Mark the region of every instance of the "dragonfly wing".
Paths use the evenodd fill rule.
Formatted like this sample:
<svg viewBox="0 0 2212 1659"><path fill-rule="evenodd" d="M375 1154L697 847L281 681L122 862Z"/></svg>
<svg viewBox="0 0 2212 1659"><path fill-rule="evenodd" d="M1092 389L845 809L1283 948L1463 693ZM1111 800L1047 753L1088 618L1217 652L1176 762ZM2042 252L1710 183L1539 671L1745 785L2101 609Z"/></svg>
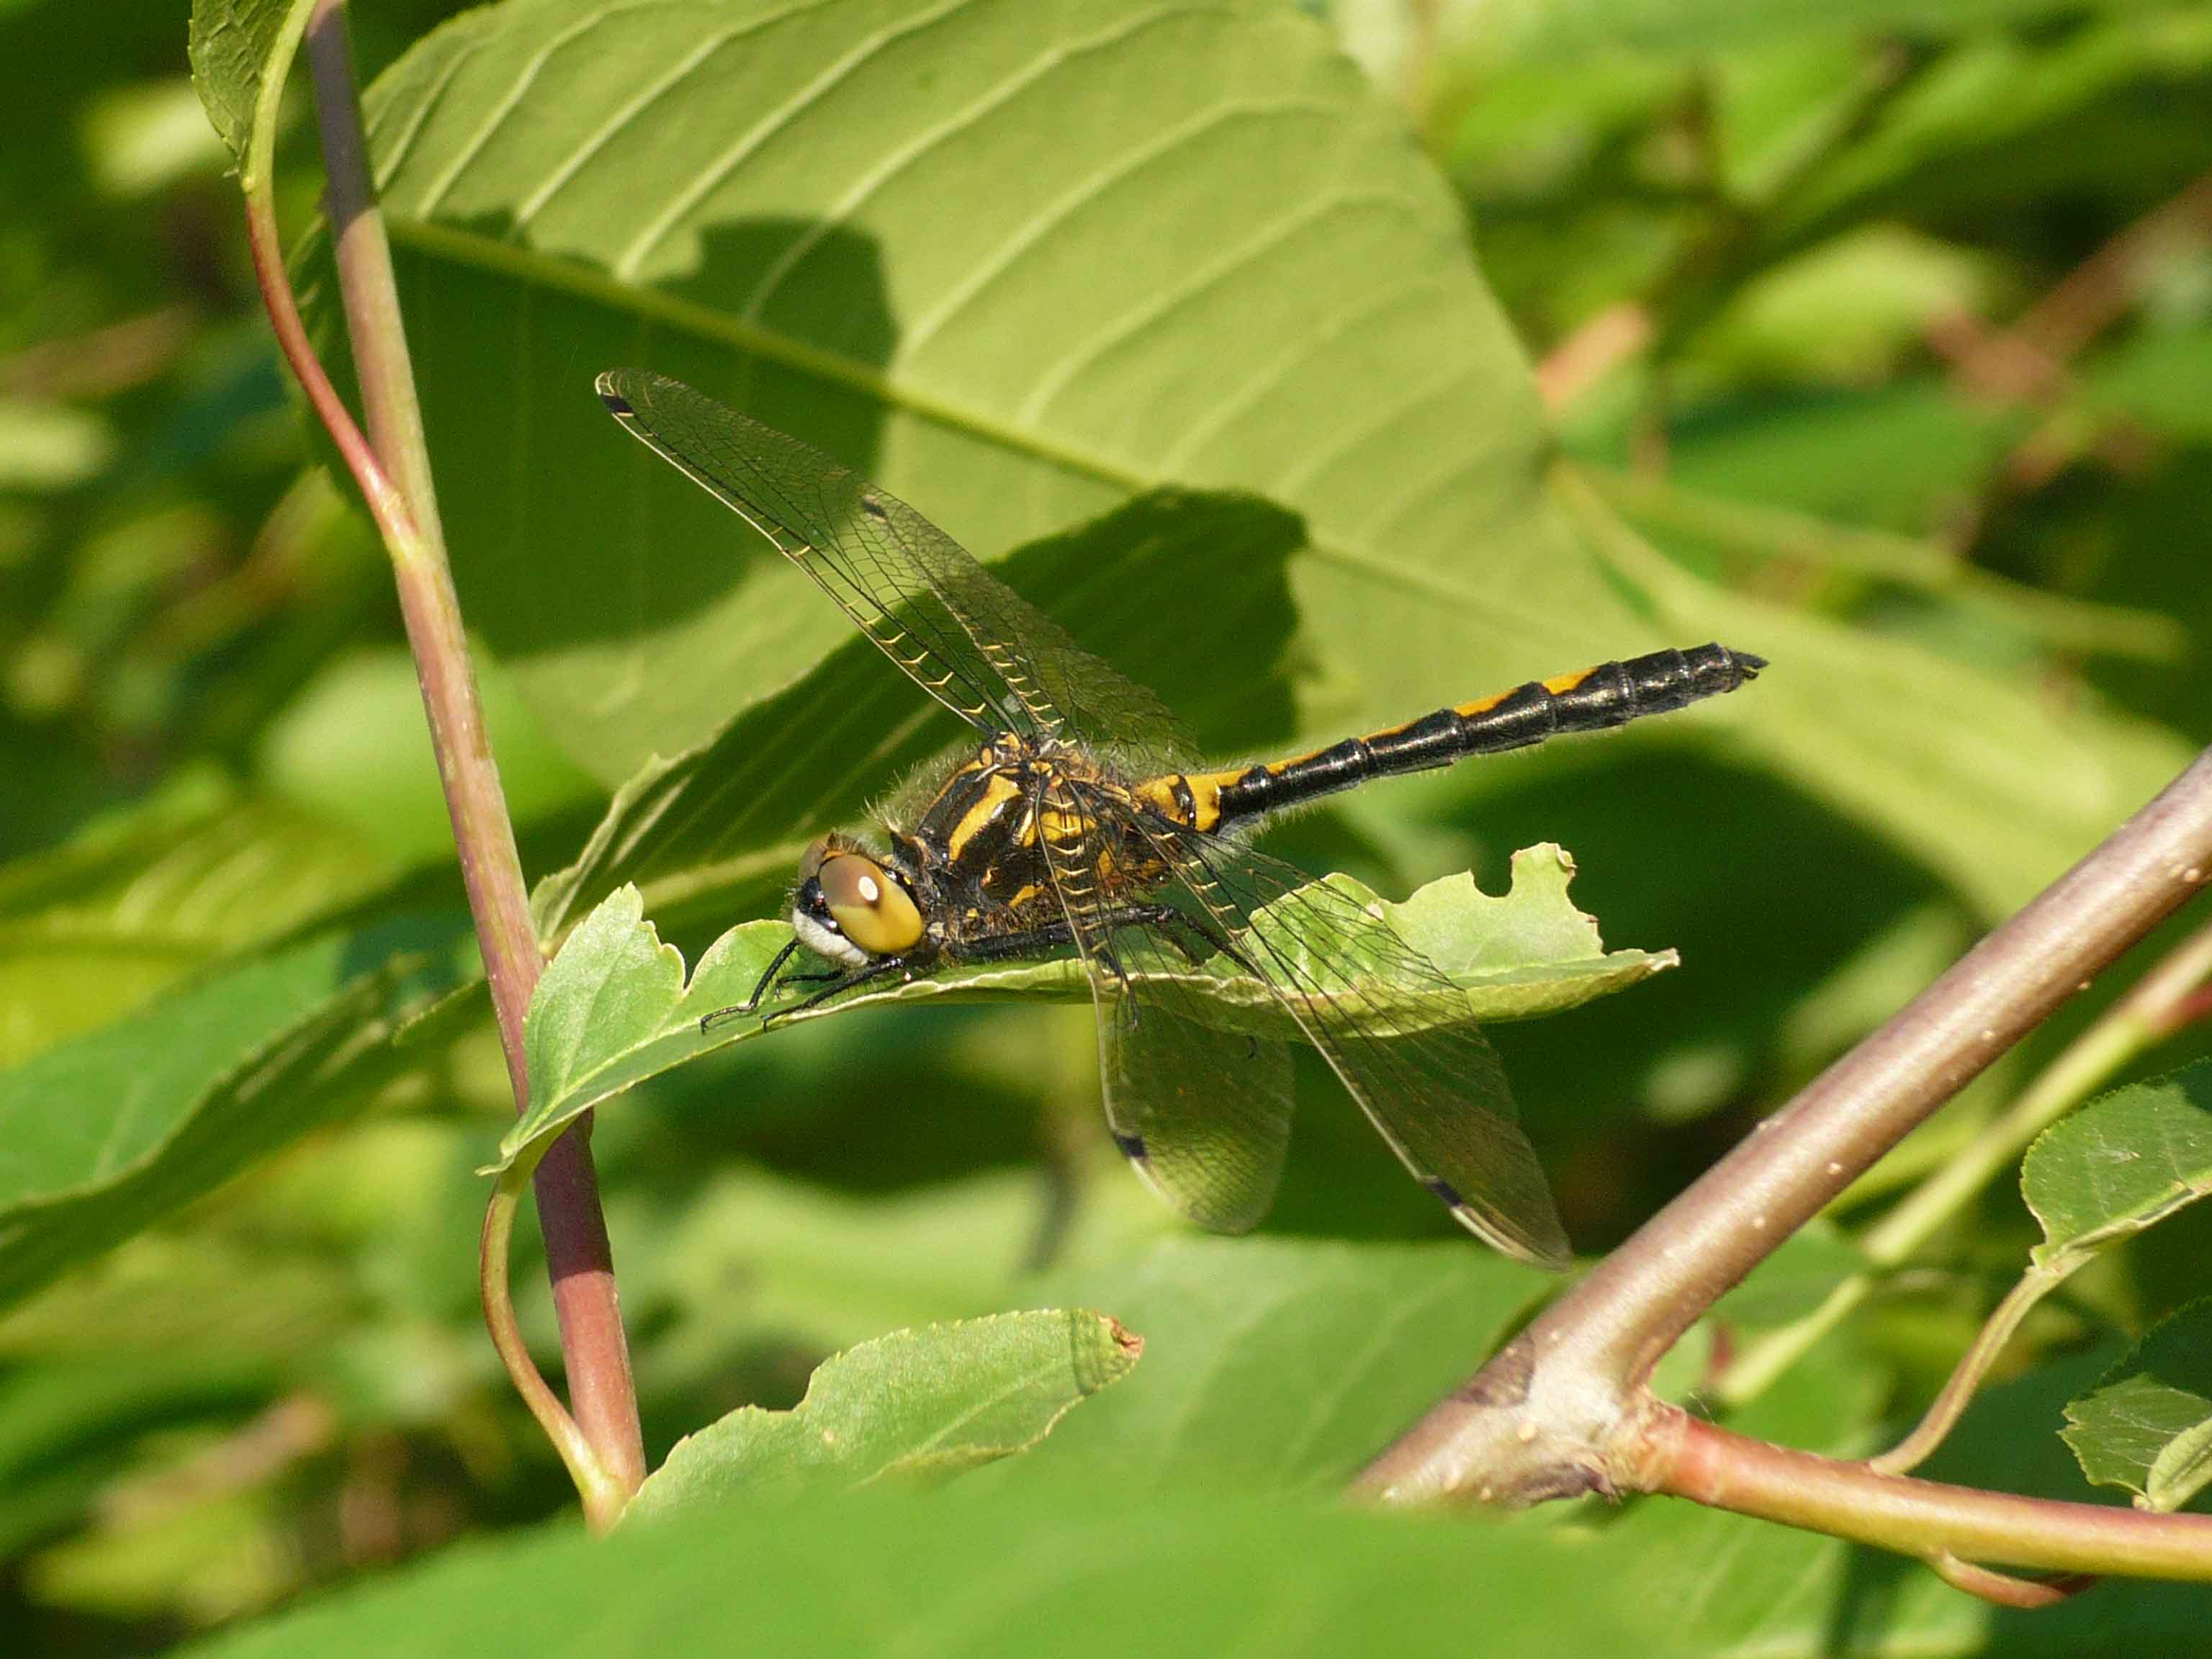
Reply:
<svg viewBox="0 0 2212 1659"><path fill-rule="evenodd" d="M1081 842L1046 842L1053 882L1079 950L1089 965L1096 1005L1105 1112L1116 1143L1146 1182L1179 1212L1210 1231L1241 1233L1258 1223L1272 1204L1287 1155L1294 1097L1290 1054L1283 1043L1222 1030L1204 1021L1205 1004L1188 980L1192 962L1185 949L1203 952L1201 940L1182 945L1105 899L1096 882L1099 849L1089 834ZM1066 814L1075 809L1073 787L1063 781L1043 792L1046 811Z"/></svg>
<svg viewBox="0 0 2212 1659"><path fill-rule="evenodd" d="M1139 811L1137 828L1170 875L1173 896L1207 918L1244 971L1266 982L1409 1170L1472 1231L1508 1255L1549 1267L1564 1266L1570 1252L1542 1168L1520 1125L1502 1066L1489 1042L1467 1019L1465 1000L1442 971L1353 896L1237 843Z"/></svg>
<svg viewBox="0 0 2212 1659"><path fill-rule="evenodd" d="M1155 696L1080 648L1065 631L995 577L919 512L820 452L662 374L623 368L600 374L597 388L610 410L637 437L730 507L809 575L882 651L931 696L981 732L1009 728L1036 740L1062 736L1176 750L1175 719Z"/></svg>

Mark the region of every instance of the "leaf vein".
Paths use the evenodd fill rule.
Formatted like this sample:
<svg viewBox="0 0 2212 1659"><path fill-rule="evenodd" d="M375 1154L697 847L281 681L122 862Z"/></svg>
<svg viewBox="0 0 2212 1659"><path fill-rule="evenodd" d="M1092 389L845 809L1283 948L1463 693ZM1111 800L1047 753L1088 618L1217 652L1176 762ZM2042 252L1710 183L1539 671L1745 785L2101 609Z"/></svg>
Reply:
<svg viewBox="0 0 2212 1659"><path fill-rule="evenodd" d="M617 278L632 282L646 258L745 160L885 48L907 37L924 32L974 3L975 0L944 0L941 3L897 24L878 30L860 40L790 99L748 131L667 204L617 258L612 268Z"/></svg>

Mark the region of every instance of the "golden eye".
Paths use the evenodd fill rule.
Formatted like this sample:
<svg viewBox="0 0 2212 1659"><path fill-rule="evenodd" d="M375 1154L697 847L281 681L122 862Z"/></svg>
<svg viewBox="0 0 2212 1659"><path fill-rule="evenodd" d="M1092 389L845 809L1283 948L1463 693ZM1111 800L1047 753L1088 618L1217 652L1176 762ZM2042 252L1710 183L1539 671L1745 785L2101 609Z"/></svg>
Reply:
<svg viewBox="0 0 2212 1659"><path fill-rule="evenodd" d="M810 843L805 850L798 866L798 880L801 884L818 873L828 853L827 837L821 837Z"/></svg>
<svg viewBox="0 0 2212 1659"><path fill-rule="evenodd" d="M919 910L908 891L871 859L858 854L840 852L825 858L816 874L826 907L848 940L874 956L893 956L919 944L925 928Z"/></svg>

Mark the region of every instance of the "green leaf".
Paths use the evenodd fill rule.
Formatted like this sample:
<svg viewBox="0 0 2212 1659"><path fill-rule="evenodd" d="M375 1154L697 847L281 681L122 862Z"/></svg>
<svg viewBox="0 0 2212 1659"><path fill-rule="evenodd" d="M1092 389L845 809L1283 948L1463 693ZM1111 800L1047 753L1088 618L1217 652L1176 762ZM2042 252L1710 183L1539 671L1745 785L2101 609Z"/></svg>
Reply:
<svg viewBox="0 0 2212 1659"><path fill-rule="evenodd" d="M2134 1492L2138 1507L2163 1511L2183 1506L2212 1481L2212 1299L2190 1304L2154 1329L2092 1390L2067 1404L2063 1437L2091 1481Z"/></svg>
<svg viewBox="0 0 2212 1659"><path fill-rule="evenodd" d="M2212 381L2212 325L2198 323L2192 326L2150 328L2138 331L2087 368L2084 390L2091 406L2140 420L2166 436L2200 446L2212 440L2212 400L2205 392Z"/></svg>
<svg viewBox="0 0 2212 1659"><path fill-rule="evenodd" d="M27 493L57 492L76 488L98 475L112 459L116 439L107 422L98 415L57 404L0 398L0 490Z"/></svg>
<svg viewBox="0 0 2212 1659"><path fill-rule="evenodd" d="M0 1550L14 1556L27 1545L76 1518L104 1487L126 1469L141 1437L204 1419L228 1422L249 1413L264 1397L258 1379L225 1356L203 1355L183 1360L108 1354L96 1360L12 1366L0 1376Z"/></svg>
<svg viewBox="0 0 2212 1659"><path fill-rule="evenodd" d="M313 0L193 0L188 44L193 82L211 121L250 186L257 146L266 157L267 134L257 134L256 127L270 124L281 83L270 74L273 65L289 64L304 29Z"/></svg>
<svg viewBox="0 0 2212 1659"><path fill-rule="evenodd" d="M2039 1266L2081 1261L2147 1229L2212 1190L2212 1062L2204 1062L2160 1079L2132 1085L2099 1097L2039 1135L2025 1157L2021 1179L2023 1194L2046 1236L2033 1254Z"/></svg>
<svg viewBox="0 0 2212 1659"><path fill-rule="evenodd" d="M1833 37L1835 48L1892 32L1940 37L2000 24L2082 11L2156 9L2118 0L2084 6L2077 0L1847 0L1810 11L1796 0L1553 0L1553 3L1481 9L1474 14L1495 29L1493 12L1503 9L1506 24L1520 26L1505 38L1519 56L1577 62L1599 51L1692 54L1738 51L1784 40Z"/></svg>
<svg viewBox="0 0 2212 1659"><path fill-rule="evenodd" d="M1463 1245L1367 1246L1266 1237L1235 1241L1185 1237L1165 1240L1134 1260L1050 1276L1037 1288L1050 1299L1106 1305L1146 1339L1146 1362L1131 1378L1070 1419L1035 1469L1008 1467L988 1480L1042 1479L1133 1491L1173 1485L1216 1492L1324 1490L1341 1482L1470 1371L1554 1281L1540 1271Z"/></svg>
<svg viewBox="0 0 2212 1659"><path fill-rule="evenodd" d="M1731 1326L1755 1330L1781 1327L1814 1312L1838 1285L1868 1271L1868 1260L1855 1243L1826 1221L1818 1218L1790 1237L1715 1304L1711 1316Z"/></svg>
<svg viewBox="0 0 2212 1659"><path fill-rule="evenodd" d="M895 1333L836 1355L817 1369L803 1401L788 1413L747 1407L677 1443L625 1512L625 1520L761 1500L813 1490L865 1485L881 1477L946 1475L1027 1450L1043 1438L1073 1406L1127 1374L1144 1344L1111 1318L1086 1310L1054 1310L1006 1314Z"/></svg>
<svg viewBox="0 0 2212 1659"><path fill-rule="evenodd" d="M576 1117L657 1073L761 1033L758 1018L728 1019L702 1030L702 1018L748 1001L792 933L787 923L761 921L732 927L707 949L687 983L683 957L642 920L642 895L627 884L600 904L565 942L535 991L526 1028L531 1071L531 1109L504 1138L493 1173L534 1154ZM1429 884L1401 905L1389 902L1342 874L1324 878L1381 911L1462 990L1468 1021L1527 1018L1576 1006L1674 965L1672 952L1605 951L1594 925L1565 896L1573 865L1559 849L1545 846L1516 854L1511 890L1501 898L1482 894L1467 875ZM1042 962L968 965L840 999L833 1005L779 1020L780 1027L866 1006L945 998L1089 1000L1090 981L1079 961L1060 957ZM1299 1028L1270 989L1211 961L1182 976L1208 996L1224 1029L1296 1041ZM1401 1017L1401 1030L1418 1030L1437 1018L1426 981L1407 988L1362 975L1356 979L1368 1006Z"/></svg>
<svg viewBox="0 0 2212 1659"><path fill-rule="evenodd" d="M791 688L745 708L705 743L672 761L655 761L623 784L576 863L541 882L532 901L541 935L554 937L578 908L624 882L638 882L655 907L708 894L720 904L784 888L802 840L860 811L866 802L952 742L963 729L926 702L868 641L854 638ZM1125 666L1159 692L1203 743L1227 747L1284 736L1291 725L1286 691L1275 674L1294 623L1284 563L1305 539L1297 518L1250 497L1169 491L1146 495L1072 532L1032 543L1008 556L999 573L1097 653ZM1162 633L1158 618L1205 610L1212 626L1204 651ZM1235 587L1223 592L1218 572L1224 565L1238 572Z"/></svg>
<svg viewBox="0 0 2212 1659"><path fill-rule="evenodd" d="M2203 1593L2137 1587L2124 1598L2014 1621L1917 1572L1892 1570L1854 1546L1687 1504L1655 1500L1601 1514L1561 1509L1516 1517L1390 1515L1347 1509L1334 1491L1282 1492L1368 1455L1474 1364L1497 1336L1457 1311L1480 1284L1455 1272L1471 1264L1534 1286L1538 1276L1463 1247L1370 1250L1261 1242L1175 1249L1119 1280L1171 1327L1147 1328L1145 1363L1065 1420L1045 1450L926 1493L888 1484L828 1499L757 1508L736 1504L592 1541L574 1528L499 1540L409 1566L198 1650L226 1655L387 1653L396 1639L428 1656L524 1650L553 1659L603 1650L610 1628L666 1657L726 1652L732 1629L768 1651L1069 1654L1465 1655L1472 1651L1777 1656L2069 1655L2124 1642L2129 1651L2192 1651L2202 1631ZM1838 1347L1812 1358L1742 1419L1753 1433L1833 1428L1838 1401L1855 1395L1863 1416L1842 1431L1862 1437L1877 1419L1883 1379ZM1192 1479L1172 1483L1154 1475L1155 1455L1187 1462ZM1328 1455L1313 1460L1295 1437L1316 1416ZM1210 1297L1206 1284L1249 1258L1253 1270ZM1103 1417L1134 1408L1127 1420L1094 1434ZM1316 1378L1357 1378L1341 1395Z"/></svg>
<svg viewBox="0 0 2212 1659"><path fill-rule="evenodd" d="M1217 1492L1127 1495L1111 1477L1009 1493L981 1490L997 1470L933 1493L887 1486L793 1506L726 1506L679 1525L625 1527L597 1541L572 1527L459 1549L191 1650L226 1659L310 1653L332 1659L390 1653L395 1640L427 1659L515 1651L559 1659L604 1652L610 1632L665 1659L728 1653L733 1631L765 1652L995 1656L1212 1656L1260 1651L1285 1659L1387 1654L1396 1659L1441 1659L1477 1652L1815 1658L1837 1652L1837 1625L1848 1621L1853 1653L1876 1659L1985 1651L1990 1612L1923 1575L1882 1576L1870 1595L1864 1555L1835 1541L1682 1504L1644 1504L1605 1522L1563 1527L1547 1517L1418 1517L1364 1512L1331 1500L1261 1504ZM2163 1618L2125 1618L2129 1630L2183 1644L2201 1627L2202 1601L2166 1601ZM2003 1647L2008 1656L2078 1652L2094 1640L2073 1620L2058 1639L2032 1626ZM1133 1384L1133 1378L1074 1413L1045 1455L1003 1468L1050 1465L1066 1433Z"/></svg>
<svg viewBox="0 0 2212 1659"><path fill-rule="evenodd" d="M623 1301L639 1328L658 1332L635 1355L641 1394L684 1388L705 1395L764 1346L818 1356L865 1341L887 1330L980 1316L1008 1305L1026 1256L1049 1217L1050 1194L1031 1170L998 1168L908 1190L855 1196L744 1166L716 1170L685 1210L643 1237L622 1217ZM1085 1220L1131 1212L1155 1228L1173 1224L1142 1191L1129 1191L1125 1206L1087 1206Z"/></svg>
<svg viewBox="0 0 2212 1659"><path fill-rule="evenodd" d="M388 867L356 837L314 814L240 791L210 774L191 772L133 808L93 823L63 847L0 869L0 1064L14 1064L72 1034L114 1019L187 974L369 893L388 877Z"/></svg>
<svg viewBox="0 0 2212 1659"><path fill-rule="evenodd" d="M2169 731L2094 708L2058 708L2038 685L1958 661L1907 637L1875 634L1702 582L1662 557L1614 515L1580 470L1562 470L1561 488L1581 522L1678 629L1716 636L1771 659L1755 686L1713 714L1743 751L1913 855L1990 916L2008 915L2107 834L2186 765L2190 747Z"/></svg>
<svg viewBox="0 0 2212 1659"><path fill-rule="evenodd" d="M113 1244L362 1098L395 1065L387 1040L404 1015L459 979L456 953L465 924L447 915L403 921L364 932L334 932L286 951L258 957L162 1000L118 1026L78 1036L0 1075L0 1306L18 1299L71 1264Z"/></svg>
<svg viewBox="0 0 2212 1659"><path fill-rule="evenodd" d="M593 371L622 362L671 372L827 449L912 502L984 558L1162 484L1255 491L1304 514L1315 539L1298 568L1299 601L1338 683L1334 714L1410 714L1656 641L1560 523L1540 484L1547 439L1522 354L1474 270L1457 204L1405 136L1402 118L1310 20L1272 0L1043 7L886 0L861 10L760 0L622 7L595 0L513 0L456 18L380 78L368 105L464 605L564 741L607 781L702 741L736 704L791 682L844 636L842 619L726 513L611 428L590 392Z"/></svg>
<svg viewBox="0 0 2212 1659"><path fill-rule="evenodd" d="M412 658L402 645L349 649L329 662L264 730L257 747L257 771L264 788L314 810L333 824L346 826L386 859L407 866L453 860L453 830L422 705L421 684ZM498 764L503 797L514 823L522 827L574 810L596 810L603 793L542 732L495 659L486 657L476 665L480 708Z"/></svg>

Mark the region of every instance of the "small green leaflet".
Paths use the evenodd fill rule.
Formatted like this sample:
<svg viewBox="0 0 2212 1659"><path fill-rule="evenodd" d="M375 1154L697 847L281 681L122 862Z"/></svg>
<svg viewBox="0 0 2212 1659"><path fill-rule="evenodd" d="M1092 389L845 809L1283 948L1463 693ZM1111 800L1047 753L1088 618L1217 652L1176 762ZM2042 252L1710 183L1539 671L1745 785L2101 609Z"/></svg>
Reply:
<svg viewBox="0 0 2212 1659"><path fill-rule="evenodd" d="M2068 1403L2063 1437L2090 1480L2132 1492L2138 1508L2168 1511L2186 1504L2212 1480L2212 1298L2190 1304L2153 1330L2093 1390Z"/></svg>
<svg viewBox="0 0 2212 1659"><path fill-rule="evenodd" d="M2040 1135L2025 1156L2021 1180L2023 1194L2046 1236L2033 1254L2039 1265L2051 1266L2074 1255L2086 1257L2148 1228L2212 1190L2212 1063L2204 1063L2161 1079L2124 1087L2094 1100Z"/></svg>
<svg viewBox="0 0 2212 1659"><path fill-rule="evenodd" d="M281 90L281 72L290 62L311 9L310 0L196 0L191 14L188 45L193 82L210 120L243 174L251 172L258 138L266 155L267 133L257 135L257 125L273 128L273 106Z"/></svg>
<svg viewBox="0 0 2212 1659"><path fill-rule="evenodd" d="M1006 1313L893 1333L833 1357L817 1368L804 1399L787 1413L747 1406L678 1443L625 1512L625 1519L868 1483L884 1476L943 1476L1028 1449L1042 1439L1072 1407L1128 1373L1142 1352L1143 1342L1110 1317L1085 1310Z"/></svg>

